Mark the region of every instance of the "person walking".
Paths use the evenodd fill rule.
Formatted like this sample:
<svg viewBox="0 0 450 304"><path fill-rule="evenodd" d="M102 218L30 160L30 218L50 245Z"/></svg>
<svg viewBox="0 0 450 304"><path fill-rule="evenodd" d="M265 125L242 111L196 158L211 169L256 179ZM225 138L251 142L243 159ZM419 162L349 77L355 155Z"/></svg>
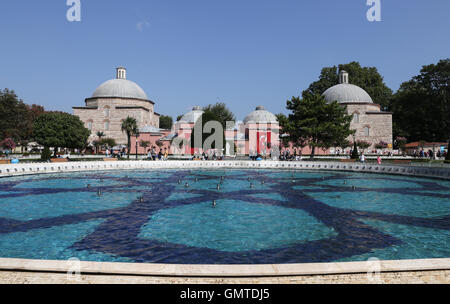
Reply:
<svg viewBox="0 0 450 304"><path fill-rule="evenodd" d="M361 163L365 163L365 155L363 154L361 154L360 161L361 159Z"/></svg>

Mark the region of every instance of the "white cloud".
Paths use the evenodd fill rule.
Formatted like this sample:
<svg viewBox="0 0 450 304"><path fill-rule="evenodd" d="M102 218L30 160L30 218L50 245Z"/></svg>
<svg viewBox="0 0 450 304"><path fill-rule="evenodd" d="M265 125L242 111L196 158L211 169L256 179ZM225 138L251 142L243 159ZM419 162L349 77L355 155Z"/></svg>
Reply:
<svg viewBox="0 0 450 304"><path fill-rule="evenodd" d="M145 28L150 26L150 23L147 21L141 21L136 24L136 29L141 32L145 29Z"/></svg>

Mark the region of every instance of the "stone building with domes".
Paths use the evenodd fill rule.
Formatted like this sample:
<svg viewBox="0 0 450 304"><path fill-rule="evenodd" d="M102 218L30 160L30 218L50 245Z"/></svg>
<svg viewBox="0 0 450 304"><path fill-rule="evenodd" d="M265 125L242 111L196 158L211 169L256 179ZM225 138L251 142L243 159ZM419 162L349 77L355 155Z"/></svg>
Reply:
<svg viewBox="0 0 450 304"><path fill-rule="evenodd" d="M245 117L242 127L244 127L246 148L246 154L253 155L259 154L264 155L270 154L274 149L278 149L279 143L279 136L280 128L277 117L272 113L268 111L262 106L258 106L255 110ZM238 147L243 144L237 143Z"/></svg>
<svg viewBox="0 0 450 304"><path fill-rule="evenodd" d="M374 103L371 97L366 91L359 87L349 83L349 74L345 71L339 72L339 84L327 89L323 94L326 101L330 103L336 101L347 108L348 114L353 115L353 119L350 128L356 130L355 137L357 141L360 140L365 141L371 144L369 149L375 149L375 145L381 142L386 142L392 150L393 141L392 124L392 113L382 111L380 105ZM352 135L348 140L353 141Z"/></svg>
<svg viewBox="0 0 450 304"><path fill-rule="evenodd" d="M144 90L134 82L127 79L127 70L123 67L116 68L116 78L103 83L94 91L93 95L85 100L85 107L73 107L74 115L78 116L85 124L86 127L91 131L91 135L89 139L90 144L97 139L97 132L103 132L106 138L111 138L115 139L117 144L127 144L127 139L126 135L121 129L122 120L129 116L135 118L139 129L146 127L150 127L159 128L159 119L160 115L154 111L154 102L150 100Z"/></svg>

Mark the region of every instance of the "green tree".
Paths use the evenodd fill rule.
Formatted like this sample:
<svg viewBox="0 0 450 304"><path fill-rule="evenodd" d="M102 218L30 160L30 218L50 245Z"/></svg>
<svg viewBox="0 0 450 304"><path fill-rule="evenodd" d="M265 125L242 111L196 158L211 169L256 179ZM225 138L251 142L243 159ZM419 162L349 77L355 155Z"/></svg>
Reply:
<svg viewBox="0 0 450 304"><path fill-rule="evenodd" d="M51 152L48 146L45 146L41 154L41 160L44 161L48 161L51 157Z"/></svg>
<svg viewBox="0 0 450 304"><path fill-rule="evenodd" d="M53 147L55 157L58 148L68 148L72 149L85 147L90 134L90 131L85 127L83 122L76 116L67 113L57 112L50 112L42 115L37 118L34 124L34 136L37 142L45 147Z"/></svg>
<svg viewBox="0 0 450 304"><path fill-rule="evenodd" d="M148 141L141 140L139 143L140 147L144 148L145 152L150 145L150 142Z"/></svg>
<svg viewBox="0 0 450 304"><path fill-rule="evenodd" d="M96 134L100 141L102 140L102 139L105 135L105 133L101 131L98 131Z"/></svg>
<svg viewBox="0 0 450 304"><path fill-rule="evenodd" d="M159 128L164 129L171 129L173 124L173 120L172 117L164 115L163 114L160 118Z"/></svg>
<svg viewBox="0 0 450 304"><path fill-rule="evenodd" d="M422 67L420 74L408 81L403 83L395 94L392 102L394 137L400 136L408 138L411 141L450 141L450 59L440 60L437 64L426 65Z"/></svg>
<svg viewBox="0 0 450 304"><path fill-rule="evenodd" d="M285 115L281 113L275 115L277 118L278 123L280 127L280 143L282 147L288 147L290 139L286 132L288 123L288 117Z"/></svg>
<svg viewBox="0 0 450 304"><path fill-rule="evenodd" d="M122 120L121 130L126 133L127 137L127 158L128 160L130 156L131 146L131 136L138 134L138 130L137 123L136 119L128 116L126 119Z"/></svg>
<svg viewBox="0 0 450 304"><path fill-rule="evenodd" d="M106 148L111 148L115 146L116 146L116 142L115 139L111 138L104 138L100 140L100 145Z"/></svg>
<svg viewBox="0 0 450 304"><path fill-rule="evenodd" d="M346 138L337 138L336 140L335 138L333 145L331 145L337 149L338 147L342 149L344 149L348 147L351 147L352 145L348 139Z"/></svg>
<svg viewBox="0 0 450 304"><path fill-rule="evenodd" d="M31 129L29 123L29 109L27 105L21 100L17 96L13 91L6 89L4 91L0 90L0 140L7 138L11 138L17 141L27 139L30 137Z"/></svg>
<svg viewBox="0 0 450 304"><path fill-rule="evenodd" d="M218 117L211 111L207 110L202 114L201 119L198 119L194 126L191 136L190 140L191 148L203 148L205 143L206 139L212 135L211 133L205 133L205 126L208 122L213 121L220 122ZM225 144L225 137L223 125L221 124L222 130L214 130L213 132L223 131L218 135L222 137L222 145L226 145ZM196 130L202 130L202 136L201 141L196 142L195 137ZM212 149L223 149L223 146L221 148L216 141L214 141L211 146Z"/></svg>
<svg viewBox="0 0 450 304"><path fill-rule="evenodd" d="M311 159L314 159L316 148L322 148L326 149L332 147L335 142L341 142L355 132L349 129L352 116L347 114L346 108L336 102L331 103L327 103L321 95L316 94L312 94L305 92L302 99L298 97L292 97L292 99L287 101L287 109L293 113L289 114L286 130L289 135L289 138L295 145L303 147L307 145L311 148Z"/></svg>
<svg viewBox="0 0 450 304"><path fill-rule="evenodd" d="M351 157L351 159L358 160L359 158L358 147L356 141L353 142L353 147Z"/></svg>
<svg viewBox="0 0 450 304"><path fill-rule="evenodd" d="M223 126L225 131L226 123L229 121L235 121L235 115L227 108L225 103L223 103L219 102L215 104L211 104L203 108L203 111L212 113L216 118L217 121Z"/></svg>
<svg viewBox="0 0 450 304"><path fill-rule="evenodd" d="M306 91L308 93L321 95L329 88L337 84L338 84L339 75L338 74L340 70L346 70L349 74L349 83L359 86L366 91L372 98L375 103L381 105L384 110L389 109L393 93L391 89L387 87L381 75L375 67L361 67L360 62L351 62L347 64L339 64L338 66L326 67L323 68L318 81L312 83Z"/></svg>
<svg viewBox="0 0 450 304"><path fill-rule="evenodd" d="M102 145L102 139L105 135L105 133L100 131L99 130L96 134L99 139L96 141L94 141L94 145L96 148L97 153L98 155L100 151L99 147L103 146Z"/></svg>

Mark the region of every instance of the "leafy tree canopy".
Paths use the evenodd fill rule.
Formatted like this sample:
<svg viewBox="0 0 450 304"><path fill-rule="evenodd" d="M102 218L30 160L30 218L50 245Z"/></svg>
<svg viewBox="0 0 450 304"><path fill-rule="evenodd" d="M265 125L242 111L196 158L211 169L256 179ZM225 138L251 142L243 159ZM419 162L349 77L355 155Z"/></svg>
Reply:
<svg viewBox="0 0 450 304"><path fill-rule="evenodd" d="M379 104L385 109L389 109L391 99L393 94L392 90L385 85L383 78L375 67L361 67L360 62L351 62L347 64L339 64L338 66L326 67L323 68L318 81L313 82L305 92L308 93L321 95L329 88L337 84L339 79L339 70L346 70L349 74L349 83L359 86L367 92L373 99L374 103Z"/></svg>
<svg viewBox="0 0 450 304"><path fill-rule="evenodd" d="M224 128L224 130L226 126L226 122L231 121L235 122L235 115L229 110L225 104L226 103L217 102L219 103L213 104L215 105L211 104L203 108L203 111L212 113Z"/></svg>
<svg viewBox="0 0 450 304"><path fill-rule="evenodd" d="M160 121L159 128L164 129L170 129L172 128L173 120L171 116L161 115L160 117Z"/></svg>
<svg viewBox="0 0 450 304"><path fill-rule="evenodd" d="M408 138L409 141L448 141L450 138L450 59L440 60L437 64L426 65L422 68L419 75L402 84L394 96L392 104L394 131L394 135Z"/></svg>
<svg viewBox="0 0 450 304"><path fill-rule="evenodd" d="M336 102L328 104L321 95L305 92L302 99L299 97L292 97L292 99L287 101L287 109L291 111L289 115L286 130L289 135L289 139L298 146L310 146L312 151L311 158L314 158L315 148L330 148L337 142L342 142L355 132L349 129L352 116L347 114L347 109Z"/></svg>
<svg viewBox="0 0 450 304"><path fill-rule="evenodd" d="M86 146L90 133L88 129L84 127L84 123L76 116L67 113L57 112L50 112L40 116L34 123L34 136L37 142L42 145L48 147L54 147L56 153L56 148L82 148Z"/></svg>
<svg viewBox="0 0 450 304"><path fill-rule="evenodd" d="M17 96L13 91L7 89L3 90L0 90L0 140L7 138L13 138L16 142L20 142L33 139L33 122L41 115L45 112L44 108L42 106L34 105L27 105L21 100Z"/></svg>
<svg viewBox="0 0 450 304"><path fill-rule="evenodd" d="M126 119L122 120L121 128L122 132L125 132L127 136L127 157L129 160L131 148L131 136L133 135L137 135L139 132L136 119L128 116Z"/></svg>

